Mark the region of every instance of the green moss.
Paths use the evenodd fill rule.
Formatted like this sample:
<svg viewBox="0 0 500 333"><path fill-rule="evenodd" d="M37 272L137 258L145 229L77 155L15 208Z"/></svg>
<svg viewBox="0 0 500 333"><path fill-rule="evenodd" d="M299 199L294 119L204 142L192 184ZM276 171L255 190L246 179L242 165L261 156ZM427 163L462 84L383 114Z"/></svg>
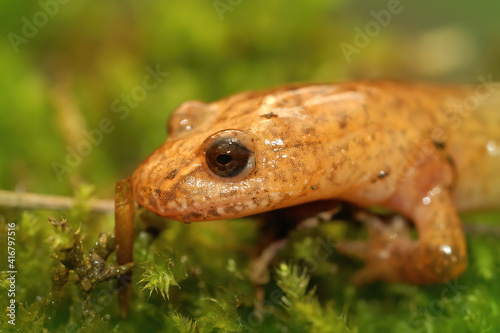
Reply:
<svg viewBox="0 0 500 333"><path fill-rule="evenodd" d="M150 296L153 291L160 293L165 300L166 297L169 301L169 289L171 285L179 287L179 286L172 272L171 266L174 265L171 259L168 259L164 261L155 259L155 264L150 267L146 266L142 278L139 283L145 283L143 290L149 289L150 293Z"/></svg>
<svg viewBox="0 0 500 333"><path fill-rule="evenodd" d="M288 245L278 255L289 263L274 264L271 282L259 289L254 287L248 278L250 256L246 249L257 241L255 224L251 219L186 225L167 220L165 230L154 238L143 229L137 230L134 254L138 264L134 269L133 293L129 317L125 320L119 317L116 277L127 268L120 270L113 266L114 261L112 235L95 233L90 229L85 233L74 223L51 219L51 223L41 220L43 213L24 213L12 218L17 224L19 270L31 275L19 274L17 300L18 327L30 332L47 331L125 331L140 327L152 331L177 332L302 332L456 332L492 332L499 326L500 288L496 282L500 265L498 240L495 236L473 233L468 235L470 266L461 277L446 284L430 286L415 286L399 284L375 284L357 288L350 286L348 280L360 263L331 251L338 240L359 235L363 232L355 224L344 222L327 222L314 229L292 232ZM3 293L8 289L7 274L1 274L0 286ZM88 215L81 225L94 223L95 216ZM3 320L1 328L8 328L7 323ZM6 229L5 219L0 227ZM6 306L6 300L2 298L2 306ZM29 260L30 254L37 260Z"/></svg>
<svg viewBox="0 0 500 333"><path fill-rule="evenodd" d="M342 316L334 309L332 301L322 305L315 295L315 289L309 289L310 278L305 271L300 274L298 266L290 266L282 262L276 270L278 277L277 284L282 290L284 294L281 301L288 315L284 323L294 332L338 332L349 331L343 318L347 317L345 312Z"/></svg>
<svg viewBox="0 0 500 333"><path fill-rule="evenodd" d="M195 333L196 331L196 326L193 320L186 318L182 317L179 313L173 313L165 317L165 321L168 325L169 327L173 326L174 328L178 330L179 333Z"/></svg>

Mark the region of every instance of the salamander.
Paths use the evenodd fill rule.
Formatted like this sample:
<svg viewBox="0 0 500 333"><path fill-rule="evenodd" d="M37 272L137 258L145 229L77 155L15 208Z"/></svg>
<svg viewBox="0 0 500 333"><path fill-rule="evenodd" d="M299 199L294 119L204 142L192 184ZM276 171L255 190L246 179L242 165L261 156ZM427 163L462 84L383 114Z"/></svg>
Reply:
<svg viewBox="0 0 500 333"><path fill-rule="evenodd" d="M327 84L289 85L265 91L239 93L212 103L189 101L179 106L168 121L169 138L140 165L128 181L130 200L163 217L186 222L206 221L236 218L317 201L342 201L361 207L383 206L410 220L416 227L418 238L414 240L399 223L384 224L370 216L362 218L370 230L371 238L365 241L344 241L337 248L343 253L360 257L366 263L354 278L359 283L382 281L424 284L448 281L463 272L467 265L467 248L458 212L500 207L500 86L483 78L478 85L440 85L386 81L368 81Z"/></svg>

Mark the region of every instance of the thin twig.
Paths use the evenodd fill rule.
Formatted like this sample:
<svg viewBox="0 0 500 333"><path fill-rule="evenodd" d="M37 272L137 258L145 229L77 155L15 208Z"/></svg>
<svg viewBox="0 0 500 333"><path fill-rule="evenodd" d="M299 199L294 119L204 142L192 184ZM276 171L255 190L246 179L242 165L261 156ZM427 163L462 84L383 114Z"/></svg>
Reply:
<svg viewBox="0 0 500 333"><path fill-rule="evenodd" d="M22 192L16 192L0 190L0 207L7 207L25 209L56 210L69 210L75 205L76 201L75 199L71 197L47 195ZM110 213L114 211L114 200L91 199L89 203L91 212L106 213Z"/></svg>
<svg viewBox="0 0 500 333"><path fill-rule="evenodd" d="M500 226L498 225L485 224L476 222L471 222L467 221L466 223L463 223L463 227L466 233L476 234L483 235L488 235L494 237L500 238Z"/></svg>
<svg viewBox="0 0 500 333"><path fill-rule="evenodd" d="M56 210L69 210L75 205L76 201L74 198L70 197L39 194L31 193L0 190L0 207L6 207L22 209ZM464 221L463 226L464 230L468 233L491 235L495 237L500 237L500 226L485 224L480 222ZM115 209L113 200L99 199L91 199L89 204L91 212L104 213L112 213Z"/></svg>

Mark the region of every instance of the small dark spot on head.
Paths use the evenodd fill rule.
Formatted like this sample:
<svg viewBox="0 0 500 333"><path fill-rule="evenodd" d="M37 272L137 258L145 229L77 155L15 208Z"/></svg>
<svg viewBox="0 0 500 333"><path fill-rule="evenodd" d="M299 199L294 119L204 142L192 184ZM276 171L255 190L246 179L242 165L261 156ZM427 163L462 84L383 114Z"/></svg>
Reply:
<svg viewBox="0 0 500 333"><path fill-rule="evenodd" d="M316 187L315 186L311 186L312 191L313 190L316 190Z"/></svg>
<svg viewBox="0 0 500 333"><path fill-rule="evenodd" d="M346 127L347 123L346 119L344 118L340 120L338 124L339 126L339 128L344 129Z"/></svg>
<svg viewBox="0 0 500 333"><path fill-rule="evenodd" d="M382 170L377 176L380 180L381 179L389 175L389 172L386 172Z"/></svg>
<svg viewBox="0 0 500 333"><path fill-rule="evenodd" d="M447 161L450 165L452 169L453 176L453 180L454 180L451 186L452 189L455 185L455 182L457 178L457 173L456 164L454 160L450 155L446 155L445 157Z"/></svg>
<svg viewBox="0 0 500 333"><path fill-rule="evenodd" d="M456 169L456 165L454 160L451 155L446 155L445 159L446 157L446 159L450 164L452 168L453 169L455 170Z"/></svg>
<svg viewBox="0 0 500 333"><path fill-rule="evenodd" d="M315 128L313 126L309 126L305 124L304 123L301 130L304 135L314 135L315 133Z"/></svg>
<svg viewBox="0 0 500 333"><path fill-rule="evenodd" d="M445 142L441 141L433 140L433 142L437 149L444 150L446 145L445 146Z"/></svg>
<svg viewBox="0 0 500 333"><path fill-rule="evenodd" d="M272 112L269 113L267 113L260 116L267 118L268 119L269 119L273 117L278 117L278 115Z"/></svg>
<svg viewBox="0 0 500 333"><path fill-rule="evenodd" d="M171 180L178 174L179 170L178 168L177 168L173 170L164 178Z"/></svg>

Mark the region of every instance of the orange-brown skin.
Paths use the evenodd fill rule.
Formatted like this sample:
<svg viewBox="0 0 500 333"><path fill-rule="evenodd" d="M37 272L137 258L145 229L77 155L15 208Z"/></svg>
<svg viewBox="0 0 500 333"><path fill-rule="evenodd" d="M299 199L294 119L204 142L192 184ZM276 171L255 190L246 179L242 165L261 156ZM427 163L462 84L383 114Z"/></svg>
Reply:
<svg viewBox="0 0 500 333"><path fill-rule="evenodd" d="M169 120L169 138L141 164L131 177L134 198L142 206L162 216L186 222L235 218L318 200L342 200L364 207L375 205L388 207L415 222L419 235L419 240L413 240L395 227L382 228L368 218L368 225L374 233L370 242L348 242L338 245L341 251L361 257L367 264L356 277L358 283L378 280L423 283L441 282L454 278L464 270L467 264L467 250L457 210L500 207L500 114L499 87L492 84L473 86L437 86L383 81L287 86L263 92L245 92L211 103L185 102L175 112ZM234 177L226 178L215 175L207 165L205 151L215 137L238 137L252 153L252 160L242 173Z"/></svg>

